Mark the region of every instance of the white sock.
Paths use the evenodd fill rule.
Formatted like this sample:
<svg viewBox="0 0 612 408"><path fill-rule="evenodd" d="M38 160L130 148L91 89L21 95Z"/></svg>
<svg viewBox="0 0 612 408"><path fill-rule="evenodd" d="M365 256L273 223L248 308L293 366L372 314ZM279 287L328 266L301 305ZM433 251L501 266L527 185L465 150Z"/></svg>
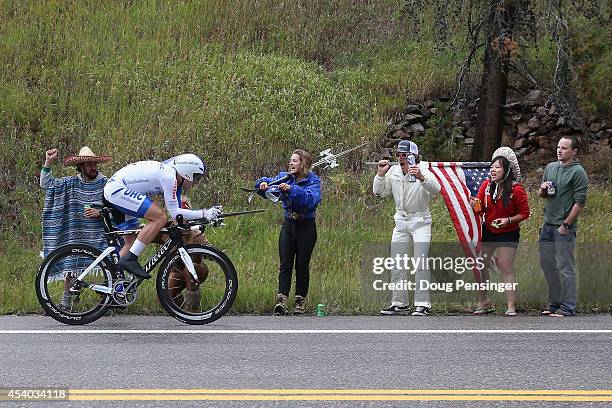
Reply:
<svg viewBox="0 0 612 408"><path fill-rule="evenodd" d="M134 243L132 245L129 251L137 257L142 253L146 246L143 242L137 239L136 239Z"/></svg>

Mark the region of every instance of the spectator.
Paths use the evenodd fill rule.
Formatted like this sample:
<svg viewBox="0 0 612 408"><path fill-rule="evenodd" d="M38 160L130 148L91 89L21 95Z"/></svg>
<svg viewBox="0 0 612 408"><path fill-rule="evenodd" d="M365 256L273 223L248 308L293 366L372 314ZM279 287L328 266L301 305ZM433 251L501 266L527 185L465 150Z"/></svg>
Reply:
<svg viewBox="0 0 612 408"><path fill-rule="evenodd" d="M103 163L110 160L110 156L97 156L85 145L80 150L78 155L67 157L64 161L65 166L75 166L79 174L60 178L53 177L51 167L58 156L58 149L53 149L46 151L45 162L40 174L40 185L46 192L42 216L42 228L43 250L41 254L45 257L59 246L75 243L88 243L103 251L107 246L103 225L98 219L100 215L99 210L90 206L101 203L106 177L97 170L98 163ZM71 295L68 289L70 285L71 274L67 272L66 276L57 276L56 279L65 279L64 293L59 306L69 311L71 304Z"/></svg>
<svg viewBox="0 0 612 408"><path fill-rule="evenodd" d="M514 269L514 262L520 237L520 228L519 223L529 217L528 195L520 183L520 170L516 156L510 147L501 147L494 152L490 170L490 176L480 187L477 198L482 204L482 209L484 216L482 227L483 258L490 263L491 269L500 271L504 283L516 284L516 279ZM486 290L479 291L479 305L473 314L480 315L496 312ZM505 290L507 306L504 316L516 316L516 294L514 290ZM487 282L489 278L489 269L485 268L481 273L482 282ZM497 249L497 257L493 256Z"/></svg>
<svg viewBox="0 0 612 408"><path fill-rule="evenodd" d="M297 148L291 156L289 164L289 172L280 172L275 178L263 177L255 181L255 187L259 190L258 194L273 200L280 200L284 209L284 218L279 237L279 255L280 259L277 301L274 310L275 314L285 315L288 310L287 302L291 286L292 272L295 264L296 287L295 292L294 315L300 315L305 313L307 295L309 287L309 266L311 257L317 238L317 233L315 217L317 207L321 199L320 178L310 170L312 163L312 156L307 152ZM276 186L269 186L273 181L289 176L287 181Z"/></svg>
<svg viewBox="0 0 612 408"><path fill-rule="evenodd" d="M539 195L546 200L544 211L544 223L540 231L539 244L540 265L546 278L549 290L549 302L547 308L540 315L560 317L575 315L577 303L576 282L576 274L574 254L578 216L586 202L588 186L588 177L583 167L575 158L577 152L576 139L571 136L562 136L557 145L557 161L548 164L544 172L542 182L539 189Z"/></svg>
<svg viewBox="0 0 612 408"><path fill-rule="evenodd" d="M421 257L426 261L430 246L432 220L429 208L429 203L432 197L440 191L441 187L433 174L419 160L418 146L414 143L406 140L399 142L396 153L399 160L399 165L390 166L389 160L381 160L378 165L377 173L374 178L373 185L373 191L377 196L384 197L392 194L395 202L396 211L394 217L395 225L391 241L391 258L404 257L410 245L413 245L414 257ZM431 306L429 291L420 289L420 281L430 281L430 273L427 262L421 262L414 272L416 285L414 299L415 309L412 316L429 316ZM379 312L384 315L407 315L410 311L407 290L393 290L391 306ZM406 279L406 269L391 269L391 281L398 285Z"/></svg>

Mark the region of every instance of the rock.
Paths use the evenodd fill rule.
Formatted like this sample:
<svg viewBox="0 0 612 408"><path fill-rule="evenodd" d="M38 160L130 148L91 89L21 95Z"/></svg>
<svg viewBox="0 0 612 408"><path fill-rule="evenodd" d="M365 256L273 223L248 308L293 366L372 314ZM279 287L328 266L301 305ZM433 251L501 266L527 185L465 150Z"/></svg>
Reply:
<svg viewBox="0 0 612 408"><path fill-rule="evenodd" d="M592 122L588 129L591 132L597 133L598 132L602 129L602 126L600 122Z"/></svg>
<svg viewBox="0 0 612 408"><path fill-rule="evenodd" d="M529 142L528 138L521 138L516 140L513 146L514 149L517 150L521 149L528 146Z"/></svg>
<svg viewBox="0 0 612 408"><path fill-rule="evenodd" d="M430 108L431 115L432 114L437 114L438 110L437 108L434 107Z"/></svg>
<svg viewBox="0 0 612 408"><path fill-rule="evenodd" d="M541 134L546 134L550 132L554 127L554 125L552 122L548 121L549 122L544 122L539 126L538 131Z"/></svg>
<svg viewBox="0 0 612 408"><path fill-rule="evenodd" d="M502 108L508 110L512 110L517 111L521 110L523 106L522 103L518 102L513 102L513 103L502 105Z"/></svg>
<svg viewBox="0 0 612 408"><path fill-rule="evenodd" d="M540 124L540 122L536 117L533 117L528 121L527 126L531 129L535 129L539 128Z"/></svg>
<svg viewBox="0 0 612 408"><path fill-rule="evenodd" d="M464 143L467 144L473 144L474 142L474 138L465 138Z"/></svg>
<svg viewBox="0 0 612 408"><path fill-rule="evenodd" d="M430 109L434 107L434 101L430 100L427 100L424 104L425 108L426 108Z"/></svg>
<svg viewBox="0 0 612 408"><path fill-rule="evenodd" d="M522 120L517 124L517 128L518 132L517 133L519 137L522 136L526 135L529 133L530 129L528 125L528 122L524 120Z"/></svg>
<svg viewBox="0 0 612 408"><path fill-rule="evenodd" d="M424 126L420 123L415 123L410 126L411 132L413 134L416 136L419 136L424 134L425 130Z"/></svg>
<svg viewBox="0 0 612 408"><path fill-rule="evenodd" d="M536 111L537 115L541 118L547 114L547 109L543 106L541 106L536 109Z"/></svg>
<svg viewBox="0 0 612 408"><path fill-rule="evenodd" d="M540 147L537 151L537 154L540 155L548 155L550 153L549 149L541 148Z"/></svg>
<svg viewBox="0 0 612 408"><path fill-rule="evenodd" d="M598 119L599 119L597 115L591 115L587 120L587 121L586 125L588 126L594 122L598 121Z"/></svg>
<svg viewBox="0 0 612 408"><path fill-rule="evenodd" d="M553 104L551 104L550 108L548 110L548 115L550 116L554 116L556 112L556 106Z"/></svg>
<svg viewBox="0 0 612 408"><path fill-rule="evenodd" d="M612 138L612 128L608 129L607 129L605 133L606 133L606 137L608 138Z"/></svg>
<svg viewBox="0 0 612 408"><path fill-rule="evenodd" d="M420 105L414 104L410 104L412 105L408 105L403 109L403 113L406 114L416 113L417 114L422 114L422 108Z"/></svg>
<svg viewBox="0 0 612 408"><path fill-rule="evenodd" d="M466 133L466 137L469 138L475 138L476 134L476 129L475 127L471 127L467 129Z"/></svg>
<svg viewBox="0 0 612 408"><path fill-rule="evenodd" d="M544 148L545 148L548 150L552 147L552 143L550 139L546 136L538 136L536 139L536 141L539 147Z"/></svg>
<svg viewBox="0 0 612 408"><path fill-rule="evenodd" d="M402 130L399 130L393 134L392 137L393 139L398 140L405 140L410 139L411 135L407 133Z"/></svg>
<svg viewBox="0 0 612 408"><path fill-rule="evenodd" d="M418 114L414 114L410 113L412 114L405 114L401 123L402 127L411 125L415 123L420 123L424 121L425 120L424 116Z"/></svg>
<svg viewBox="0 0 612 408"><path fill-rule="evenodd" d="M600 132L597 132L596 137L599 141L600 140L605 138L605 132L603 131L598 131Z"/></svg>
<svg viewBox="0 0 612 408"><path fill-rule="evenodd" d="M536 171L536 173L541 174L545 173L544 172L544 167L539 167Z"/></svg>
<svg viewBox="0 0 612 408"><path fill-rule="evenodd" d="M550 116L546 115L540 120L544 123L552 123L554 120L555 119Z"/></svg>
<svg viewBox="0 0 612 408"><path fill-rule="evenodd" d="M515 153L519 156L522 156L526 154L527 153L529 149L526 147L524 147L520 149Z"/></svg>
<svg viewBox="0 0 612 408"><path fill-rule="evenodd" d="M399 139L389 139L384 143L385 147L391 148L395 146L399 141Z"/></svg>
<svg viewBox="0 0 612 408"><path fill-rule="evenodd" d="M515 116L514 114L512 118L513 122L517 123L518 122L522 119L522 115L520 114L516 114Z"/></svg>
<svg viewBox="0 0 612 408"><path fill-rule="evenodd" d="M541 105L544 104L544 97L542 91L536 89L529 92L526 98L531 104Z"/></svg>
<svg viewBox="0 0 612 408"><path fill-rule="evenodd" d="M388 159L392 157L391 150L388 148L384 148L380 149L380 157L383 159Z"/></svg>
<svg viewBox="0 0 612 408"><path fill-rule="evenodd" d="M568 127L562 127L558 129L560 133L565 135L574 133L574 130L572 128Z"/></svg>
<svg viewBox="0 0 612 408"><path fill-rule="evenodd" d="M566 124L566 118L564 117L560 117L557 119L556 126L565 126Z"/></svg>

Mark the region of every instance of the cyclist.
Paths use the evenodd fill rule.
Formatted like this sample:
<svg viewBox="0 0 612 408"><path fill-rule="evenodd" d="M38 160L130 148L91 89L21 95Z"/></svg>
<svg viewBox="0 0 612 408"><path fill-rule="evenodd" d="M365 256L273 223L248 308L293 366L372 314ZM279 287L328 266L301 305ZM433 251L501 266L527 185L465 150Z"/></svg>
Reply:
<svg viewBox="0 0 612 408"><path fill-rule="evenodd" d="M148 220L147 224L142 228L136 237L129 235L125 237L126 243L120 252L119 266L125 270L141 278L147 279L151 277L138 262L138 257L144 249L167 223L167 216L160 206L151 200L151 196L162 195L168 212L174 222L179 214L186 220L205 218L210 221L215 221L222 212L221 206L214 206L208 209L196 210L181 208L181 190L190 188L205 176L206 170L205 164L197 155L189 153L179 155L163 162L153 161L141 161L127 165L112 176L104 187L104 196L105 202L111 204L114 209L113 216L120 230L127 230L137 226L141 217Z"/></svg>

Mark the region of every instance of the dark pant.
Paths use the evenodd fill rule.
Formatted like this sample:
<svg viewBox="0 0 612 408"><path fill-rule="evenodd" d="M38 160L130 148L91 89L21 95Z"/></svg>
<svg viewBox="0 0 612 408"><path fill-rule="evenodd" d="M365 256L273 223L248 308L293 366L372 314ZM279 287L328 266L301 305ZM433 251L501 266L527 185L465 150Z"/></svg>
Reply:
<svg viewBox="0 0 612 408"><path fill-rule="evenodd" d="M564 314L574 314L576 309L577 295L576 272L574 254L576 235L576 231L575 227L570 228L569 234L560 234L557 226L545 224L541 228L539 244L540 265L543 271L548 284L549 292L549 302L548 309L552 311L556 311L560 309Z"/></svg>
<svg viewBox="0 0 612 408"><path fill-rule="evenodd" d="M312 253L317 239L317 235L315 219L297 220L285 218L282 225L279 238L279 255L280 259L279 274L279 292L288 296L291 286L292 272L295 260L296 278L296 289L295 294L301 296L306 296L308 292L309 282L309 265Z"/></svg>

